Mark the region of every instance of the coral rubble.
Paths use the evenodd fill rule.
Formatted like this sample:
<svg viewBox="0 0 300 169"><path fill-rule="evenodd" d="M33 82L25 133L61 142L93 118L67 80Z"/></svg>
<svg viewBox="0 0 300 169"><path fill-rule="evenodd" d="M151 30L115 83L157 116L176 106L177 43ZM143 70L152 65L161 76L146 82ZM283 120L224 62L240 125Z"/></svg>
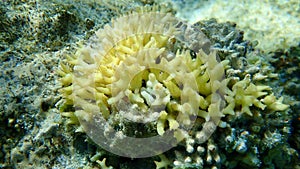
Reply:
<svg viewBox="0 0 300 169"><path fill-rule="evenodd" d="M195 1L191 0L183 1L177 0L179 1L167 0L168 1L155 0L159 2L170 2L178 10L177 16L188 20L193 23L201 20L213 18L217 19L220 22L228 21L237 23L237 26L241 29L245 31L245 39L259 42L257 47L267 52L274 51L278 49L287 49L298 44L300 39L300 33L299 14L300 2L296 0L292 0L288 1L282 0L270 1L266 0L253 2L251 1L241 1L237 0L227 1L218 0L214 1Z"/></svg>

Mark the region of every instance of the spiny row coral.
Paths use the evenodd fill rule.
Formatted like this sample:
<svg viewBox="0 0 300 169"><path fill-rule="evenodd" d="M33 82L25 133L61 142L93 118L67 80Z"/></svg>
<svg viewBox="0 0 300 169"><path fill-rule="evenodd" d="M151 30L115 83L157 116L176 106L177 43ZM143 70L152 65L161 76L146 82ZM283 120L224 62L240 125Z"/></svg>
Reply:
<svg viewBox="0 0 300 169"><path fill-rule="evenodd" d="M216 53L210 49L209 41L201 31L195 27L177 19L171 15L153 11L138 13L134 12L124 16L117 18L96 33L85 46L80 46L75 54L67 57L67 61L61 64L60 72L62 87L60 91L64 97L65 103L61 110L69 110L65 107L74 106L76 112L64 112L63 115L70 117L70 123L78 123L78 119L85 131L96 143L117 154L132 157L145 157L159 154L171 148L170 147L157 149L151 147L138 151L135 147L130 148L128 143L122 144L122 140L129 135L135 137L145 137L157 135L163 137L171 133L172 138L168 138L172 147L181 141L185 142L186 152L191 153L204 149L200 145L208 140L218 126L227 128L227 124L220 119L226 115L239 116L242 112L252 116L251 108L256 107L263 110L267 108L276 111L284 110L289 107L283 104L272 95L270 87L251 83L250 75L246 75L244 79L233 83L233 85L227 85L231 79L227 78L225 73L230 67L227 59L219 62ZM195 159L188 159L189 162L202 166L204 162L196 156ZM175 160L172 165L180 168L181 162ZM208 147L210 153L216 153L212 147ZM160 165L164 162L155 162ZM143 145L130 145L139 147ZM194 132L189 132L191 128ZM141 128L139 124L143 124Z"/></svg>

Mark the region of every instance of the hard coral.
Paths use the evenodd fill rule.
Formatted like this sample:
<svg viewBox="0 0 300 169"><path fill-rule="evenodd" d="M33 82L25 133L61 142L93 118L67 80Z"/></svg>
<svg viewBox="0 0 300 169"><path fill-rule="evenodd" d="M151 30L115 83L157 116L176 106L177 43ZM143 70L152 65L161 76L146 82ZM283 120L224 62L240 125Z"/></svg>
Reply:
<svg viewBox="0 0 300 169"><path fill-rule="evenodd" d="M162 153L183 140L186 144L187 153L193 153L195 148L201 150L201 144L207 141L218 125L225 128L227 124L220 119L228 114L234 116L238 115L237 111L251 115L251 109L253 105L261 109L269 108L275 110L285 110L287 106L276 100L272 103L273 96L269 94L270 87L251 83L249 74L243 80L236 82L231 86L227 86L230 79L225 78L225 69L229 68L227 59L219 62L216 53L210 49L210 42L201 31L195 27L177 19L169 14L151 11L138 13L134 12L114 20L108 25L96 32L95 36L84 46L80 46L77 52L72 56L67 57L67 63L62 63L60 74L62 75L61 82L64 87L60 90L65 100L65 105L75 106L75 113L71 112L62 114L71 118L70 123L77 123L77 118L85 131L95 142L104 148L116 154L131 157L148 157ZM160 136L166 140L152 140L144 144L127 136L141 137L154 136ZM211 140L212 145L208 147L208 153L213 154L216 164L220 162L220 158L216 152ZM195 159L190 158L187 163L192 163L196 166L203 166L202 160L195 156ZM182 163L174 161L174 165L179 168ZM189 132L192 128L193 132Z"/></svg>

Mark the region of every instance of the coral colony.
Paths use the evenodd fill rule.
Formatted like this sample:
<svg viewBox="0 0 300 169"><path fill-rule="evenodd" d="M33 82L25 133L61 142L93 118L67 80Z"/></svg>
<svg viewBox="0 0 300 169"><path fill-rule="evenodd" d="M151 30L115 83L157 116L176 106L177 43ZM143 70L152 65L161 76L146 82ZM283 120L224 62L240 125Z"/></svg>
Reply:
<svg viewBox="0 0 300 169"><path fill-rule="evenodd" d="M230 61L226 59L220 60L216 51L211 48L211 42L198 27L182 21L168 13L162 13L150 10L146 10L139 12L133 12L115 19L96 32L87 44L79 46L76 52L61 63L60 71L62 87L60 91L64 99L64 104L61 108L62 115L69 117L69 123L79 125L93 141L106 150L121 156L137 158L159 155L161 160L155 161L156 167L161 168L171 167L176 168L209 166L213 168L220 166L225 157L218 149L212 136L217 133L219 129L229 131L228 136L223 140L227 142L227 149L241 154L250 151L249 156L255 156L255 151L249 147L249 143L246 142L250 134L246 130L236 135L235 128L230 125L234 119L248 118L259 119L261 114L257 112L270 113L287 110L289 106L282 103L283 98L277 99L272 92L271 87L260 83L252 81L252 74L247 74L238 78L228 76L228 72L232 69ZM249 166L259 167L260 162L253 158ZM104 157L103 161L97 161L102 168L107 168ZM247 159L237 159L242 161Z"/></svg>

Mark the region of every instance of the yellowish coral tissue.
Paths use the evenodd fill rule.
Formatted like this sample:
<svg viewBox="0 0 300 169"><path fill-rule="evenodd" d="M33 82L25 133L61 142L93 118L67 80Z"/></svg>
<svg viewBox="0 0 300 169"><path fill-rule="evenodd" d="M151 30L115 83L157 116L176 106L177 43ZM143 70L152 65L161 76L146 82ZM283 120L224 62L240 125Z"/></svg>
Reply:
<svg viewBox="0 0 300 169"><path fill-rule="evenodd" d="M257 86L251 83L249 77L235 84L231 89L226 86L229 79L225 79L225 67L229 64L227 60L219 62L216 53L210 49L210 41L199 29L180 20L168 13L162 13L154 11L149 12L134 12L115 19L109 24L105 25L103 29L98 30L86 45L79 47L78 51L72 56L67 56L67 63L62 63L60 72L63 88L60 90L65 100L65 105L71 105L75 108L75 112L64 112L64 115L70 117L70 123L79 123L84 130L92 139L96 143L105 149L121 156L134 157L147 157L163 153L173 147L179 142L191 136L189 130L197 123L198 128L195 137L198 144L205 142L215 130L218 125L225 127L221 120L226 114L235 115L237 110L252 115L251 110L252 105L262 109L270 105L272 109L284 109L280 102L272 102L273 97L269 96L263 100L259 100L268 94L269 87L263 86Z"/></svg>

